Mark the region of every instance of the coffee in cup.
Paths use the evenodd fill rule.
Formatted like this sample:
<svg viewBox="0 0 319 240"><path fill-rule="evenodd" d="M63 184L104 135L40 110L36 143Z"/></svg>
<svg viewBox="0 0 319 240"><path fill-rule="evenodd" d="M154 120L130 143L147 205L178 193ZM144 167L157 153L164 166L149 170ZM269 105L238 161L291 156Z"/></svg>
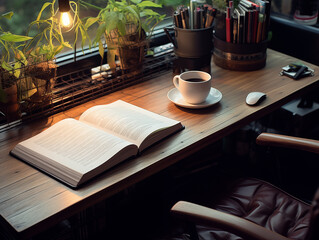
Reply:
<svg viewBox="0 0 319 240"><path fill-rule="evenodd" d="M173 82L175 86L179 91L183 97L185 101L191 104L199 104L205 101L209 94L211 87L211 75L205 72L201 71L188 71L178 75L177 75L173 78Z"/></svg>

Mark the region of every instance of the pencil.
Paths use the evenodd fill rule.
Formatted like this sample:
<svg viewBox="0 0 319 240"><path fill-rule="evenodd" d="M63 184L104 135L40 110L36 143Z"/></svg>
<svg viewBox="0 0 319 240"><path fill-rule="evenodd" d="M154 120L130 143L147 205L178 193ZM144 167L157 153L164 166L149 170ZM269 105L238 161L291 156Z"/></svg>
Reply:
<svg viewBox="0 0 319 240"><path fill-rule="evenodd" d="M181 14L176 11L174 14L174 18L175 26L179 28L182 28L183 27L182 23Z"/></svg>
<svg viewBox="0 0 319 240"><path fill-rule="evenodd" d="M214 19L214 18L216 14L216 9L210 8L212 9L208 9L206 16L206 20L205 27L207 28L211 26L212 26Z"/></svg>
<svg viewBox="0 0 319 240"><path fill-rule="evenodd" d="M188 24L189 20L188 9L183 9L181 12L182 24L184 29L188 29L189 23Z"/></svg>

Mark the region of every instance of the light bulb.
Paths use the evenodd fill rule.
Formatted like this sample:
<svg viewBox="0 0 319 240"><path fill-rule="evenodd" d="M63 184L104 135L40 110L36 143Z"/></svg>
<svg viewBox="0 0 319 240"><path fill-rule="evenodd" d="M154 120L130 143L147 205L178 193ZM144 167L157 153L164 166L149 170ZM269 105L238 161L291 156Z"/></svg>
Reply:
<svg viewBox="0 0 319 240"><path fill-rule="evenodd" d="M61 17L60 22L63 28L64 27L70 27L72 24L73 20L69 12L61 12Z"/></svg>
<svg viewBox="0 0 319 240"><path fill-rule="evenodd" d="M69 0L58 0L59 9L60 13L60 24L62 28L68 28L66 29L72 28L73 24L73 20L71 16L70 11L71 9Z"/></svg>

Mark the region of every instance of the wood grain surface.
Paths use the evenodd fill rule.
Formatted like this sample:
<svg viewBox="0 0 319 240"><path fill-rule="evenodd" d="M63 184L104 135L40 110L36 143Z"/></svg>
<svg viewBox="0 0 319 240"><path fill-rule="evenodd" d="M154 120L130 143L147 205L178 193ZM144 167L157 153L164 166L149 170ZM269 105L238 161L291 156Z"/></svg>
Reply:
<svg viewBox="0 0 319 240"><path fill-rule="evenodd" d="M298 60L269 49L268 53L266 67L258 71L240 72L225 70L212 64L212 87L217 88L223 95L222 100L214 106L204 109L186 109L177 106L167 98L167 92L174 87L172 81L173 75L172 71L150 80L103 97L45 119L30 122L14 128L0 134L0 219L1 227L21 238L28 238L48 228L78 212L152 175L229 134L240 127L273 111L289 101L319 87L319 67L305 63L315 70L315 76L304 78L298 81L279 75L281 67ZM143 152L140 156L128 160L88 182L78 189L72 189L12 156L8 153L17 143L38 133L55 123L67 117L78 118L83 111L95 105L110 103L119 99L126 101L148 110L182 122L185 129L156 144ZM245 104L246 95L252 91L259 91L267 93L267 98L260 105L251 107Z"/></svg>

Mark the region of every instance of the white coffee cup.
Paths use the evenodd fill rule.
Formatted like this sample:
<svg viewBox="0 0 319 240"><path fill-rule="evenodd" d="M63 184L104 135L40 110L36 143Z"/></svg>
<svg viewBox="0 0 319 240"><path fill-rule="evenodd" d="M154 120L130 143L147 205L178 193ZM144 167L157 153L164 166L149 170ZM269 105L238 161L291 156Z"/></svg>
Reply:
<svg viewBox="0 0 319 240"><path fill-rule="evenodd" d="M178 75L177 75L173 78L173 82L176 88L178 89L185 101L191 104L198 104L204 102L207 98L211 88L211 82L212 78L211 75L205 72L201 71L188 71Z"/></svg>

